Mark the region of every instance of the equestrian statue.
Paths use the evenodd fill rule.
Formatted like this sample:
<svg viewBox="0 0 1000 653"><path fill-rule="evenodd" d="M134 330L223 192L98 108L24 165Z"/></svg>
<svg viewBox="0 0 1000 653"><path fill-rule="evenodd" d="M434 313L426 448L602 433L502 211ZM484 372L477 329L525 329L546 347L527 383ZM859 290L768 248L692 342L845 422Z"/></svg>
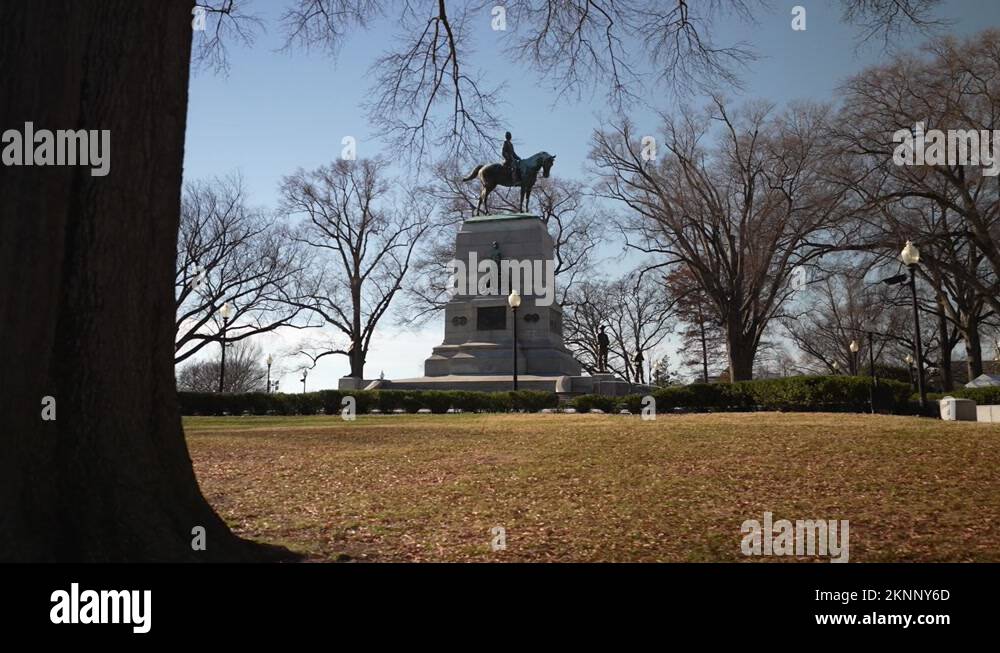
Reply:
<svg viewBox="0 0 1000 653"><path fill-rule="evenodd" d="M488 213L488 196L497 186L520 187L519 212L527 212L532 189L536 181L538 172L542 170L542 176L548 178L556 156L543 151L524 159L519 158L514 151L510 132L506 132L502 151L504 163L483 164L477 165L470 175L462 180L468 182L478 177L482 187L474 215Z"/></svg>

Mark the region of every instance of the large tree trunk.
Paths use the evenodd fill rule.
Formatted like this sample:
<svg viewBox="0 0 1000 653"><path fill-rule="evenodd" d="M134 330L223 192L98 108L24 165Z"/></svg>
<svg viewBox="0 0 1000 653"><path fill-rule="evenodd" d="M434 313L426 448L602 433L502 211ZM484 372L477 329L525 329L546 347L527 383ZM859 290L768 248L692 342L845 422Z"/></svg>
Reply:
<svg viewBox="0 0 1000 653"><path fill-rule="evenodd" d="M727 340L729 359L730 382L752 380L753 372L753 367L756 351L756 343L752 337L745 336L738 317L732 317L728 320L727 331Z"/></svg>
<svg viewBox="0 0 1000 653"><path fill-rule="evenodd" d="M699 311L700 342L702 351L702 362L703 382L707 385L709 381L708 368L708 354L706 334L705 324L705 320Z"/></svg>
<svg viewBox="0 0 1000 653"><path fill-rule="evenodd" d="M0 399L3 420L0 471L0 560L30 561L244 560L256 558L260 548L235 537L202 497L194 475L177 410L173 364L174 322L173 274L179 210L191 39L191 2L62 1L0 3L0 63L5 87L0 99L0 127L22 130L27 120L37 129L110 129L112 166L107 177L91 176L88 166L0 168L0 277L0 357L6 369ZM41 420L43 396L57 400L56 421ZM206 528L206 551L192 550L193 527Z"/></svg>
<svg viewBox="0 0 1000 653"><path fill-rule="evenodd" d="M982 342L979 330L979 320L977 315L971 313L965 316L965 323L963 327L963 335L966 351L968 378L970 381L983 374Z"/></svg>

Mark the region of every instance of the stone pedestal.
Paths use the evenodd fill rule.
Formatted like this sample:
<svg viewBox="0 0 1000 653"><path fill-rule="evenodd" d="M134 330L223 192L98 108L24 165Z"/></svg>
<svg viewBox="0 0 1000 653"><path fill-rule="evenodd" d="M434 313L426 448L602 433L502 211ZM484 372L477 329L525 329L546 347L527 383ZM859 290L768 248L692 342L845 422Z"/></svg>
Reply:
<svg viewBox="0 0 1000 653"><path fill-rule="evenodd" d="M524 266L530 266L532 280L542 273L545 288L520 286L522 303L516 312L518 348L518 373L527 376L547 376L580 375L580 367L563 344L561 308L555 303L555 290L546 268L555 266L553 241L541 219L534 215L514 214L473 218L464 223L456 239L455 259L468 267L488 260L494 262L502 273L506 268L518 271L518 278L524 281ZM425 377L484 375L488 376L507 375L513 372L513 321L516 313L506 303L510 288L505 284L482 285L486 270L471 269L445 308L445 329L443 341L425 362Z"/></svg>
<svg viewBox="0 0 1000 653"><path fill-rule="evenodd" d="M616 396L649 391L649 387L626 383L611 374L581 376L581 367L564 345L562 311L555 301L556 290L544 267L554 267L554 245L545 225L539 217L526 214L479 216L465 221L457 236L454 258L469 267L488 259L511 267L512 262L532 268L532 278L539 271L545 276L543 287L519 285L522 304L516 311L518 389L555 392L564 400L579 394L593 393ZM457 286L444 311L445 326L443 340L425 361L425 377L387 380L365 386L370 389L503 391L513 388L514 324L515 314L506 301L511 289L495 283L483 288L477 283L470 285L467 275ZM480 282L478 273L473 279Z"/></svg>

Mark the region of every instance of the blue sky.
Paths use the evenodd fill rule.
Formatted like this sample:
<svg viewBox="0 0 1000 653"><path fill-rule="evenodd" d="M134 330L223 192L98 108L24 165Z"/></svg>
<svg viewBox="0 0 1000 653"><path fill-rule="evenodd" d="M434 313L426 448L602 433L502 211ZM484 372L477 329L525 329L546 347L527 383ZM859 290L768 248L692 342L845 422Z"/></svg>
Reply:
<svg viewBox="0 0 1000 653"><path fill-rule="evenodd" d="M320 51L277 52L283 43L278 23L283 0L256 0L251 11L260 16L267 30L250 49L230 42L228 76L200 70L191 80L184 174L187 181L238 171L243 177L254 204L275 208L280 179L300 167L312 169L339 156L344 135L357 138L358 156L393 155L370 129L362 105L369 90L369 69L373 61L396 41L399 28L394 17L387 17L349 35L336 59ZM794 99L835 100L838 82L885 57L877 45L855 48L857 30L841 23L838 1L773 1L770 12L758 12L756 25L732 18L719 21L712 37L721 45L745 41L761 56L741 75L744 91L726 91L730 99L767 99L781 104ZM474 53L468 65L506 82L505 96L511 108L501 115L517 116L509 126L522 157L542 149L559 155L552 175L584 179L591 134L611 114L601 94L553 106L555 95L536 75L519 70L496 55L504 41L491 27L488 7L479 19L472 17ZM442 337L443 326L434 322L421 332L402 332L386 320L370 355L365 376L409 377L421 374L423 360ZM955 21L948 32L963 36L1000 23L1000 3L995 0L955 0L944 3L938 14ZM336 387L336 379L348 371L344 357L332 357L310 373L309 388ZM669 110L679 100L670 90L650 88L648 99L654 108ZM640 128L656 133L655 114L639 107L628 114ZM261 338L265 351L278 351L301 334ZM807 30L791 30L792 8L798 4L806 8ZM302 389L291 372L282 381L282 390ZM601 253L612 261L620 255L621 246L609 245ZM922 39L908 36L895 45L904 48L915 47ZM697 96L686 101L699 105Z"/></svg>

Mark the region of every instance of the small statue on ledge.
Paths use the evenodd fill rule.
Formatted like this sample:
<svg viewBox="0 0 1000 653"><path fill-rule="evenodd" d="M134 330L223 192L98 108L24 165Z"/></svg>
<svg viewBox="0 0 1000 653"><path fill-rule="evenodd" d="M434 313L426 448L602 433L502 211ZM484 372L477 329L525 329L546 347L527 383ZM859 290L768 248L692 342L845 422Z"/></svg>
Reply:
<svg viewBox="0 0 1000 653"><path fill-rule="evenodd" d="M608 353L610 342L605 330L605 326L601 326L599 330L598 339L599 350L598 353L598 368L601 373L607 372L608 357Z"/></svg>

